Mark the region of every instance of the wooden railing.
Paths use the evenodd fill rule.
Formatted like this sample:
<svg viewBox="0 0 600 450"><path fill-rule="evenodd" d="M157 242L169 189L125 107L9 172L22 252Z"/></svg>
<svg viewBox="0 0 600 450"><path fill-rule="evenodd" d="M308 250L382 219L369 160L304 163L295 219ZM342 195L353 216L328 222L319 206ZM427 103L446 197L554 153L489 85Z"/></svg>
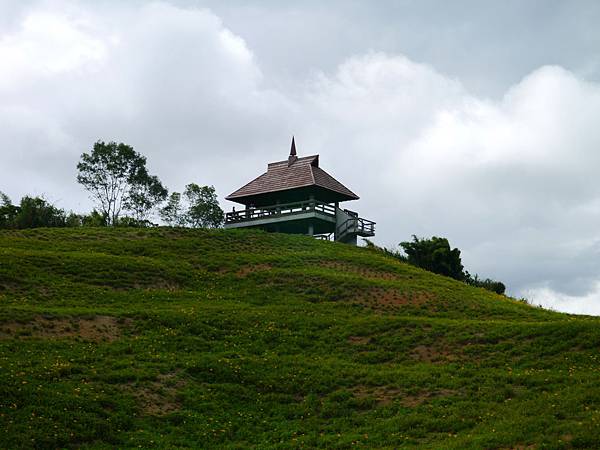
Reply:
<svg viewBox="0 0 600 450"><path fill-rule="evenodd" d="M330 204L314 201L304 201L300 202L290 203L257 208L249 208L245 210L226 212L225 223L236 223L271 217L275 217L314 211L330 216L335 217L336 211L335 206Z"/></svg>
<svg viewBox="0 0 600 450"><path fill-rule="evenodd" d="M344 236L348 234L355 234L365 236L374 236L375 232L375 222L365 219L357 217L351 217L337 227L336 234L336 239L343 239Z"/></svg>

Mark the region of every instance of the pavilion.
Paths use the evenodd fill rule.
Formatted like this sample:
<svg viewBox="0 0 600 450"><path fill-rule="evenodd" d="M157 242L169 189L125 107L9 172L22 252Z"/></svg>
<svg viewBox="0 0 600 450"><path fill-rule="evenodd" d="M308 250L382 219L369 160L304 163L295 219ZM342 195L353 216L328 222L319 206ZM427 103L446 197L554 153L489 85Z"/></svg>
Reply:
<svg viewBox="0 0 600 450"><path fill-rule="evenodd" d="M255 227L274 232L305 234L356 245L358 236L367 237L374 236L375 222L360 218L357 213L339 207L341 202L359 199L357 195L319 167L319 155L298 157L294 138L292 138L290 154L287 160L269 163L266 172L229 195L225 199L244 205L245 209L226 213L225 228Z"/></svg>

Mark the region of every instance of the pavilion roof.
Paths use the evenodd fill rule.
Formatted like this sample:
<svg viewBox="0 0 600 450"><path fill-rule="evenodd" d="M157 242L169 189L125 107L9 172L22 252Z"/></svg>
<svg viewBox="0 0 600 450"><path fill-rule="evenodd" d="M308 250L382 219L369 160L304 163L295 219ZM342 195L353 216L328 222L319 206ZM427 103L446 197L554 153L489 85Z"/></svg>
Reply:
<svg viewBox="0 0 600 450"><path fill-rule="evenodd" d="M261 175L226 197L227 200L237 201L245 197L251 197L280 191L315 186L339 194L341 200L352 200L360 198L329 174L319 167L319 156L315 155L297 158L294 139L292 139L292 145L289 158L287 160L269 163L267 168L267 172Z"/></svg>

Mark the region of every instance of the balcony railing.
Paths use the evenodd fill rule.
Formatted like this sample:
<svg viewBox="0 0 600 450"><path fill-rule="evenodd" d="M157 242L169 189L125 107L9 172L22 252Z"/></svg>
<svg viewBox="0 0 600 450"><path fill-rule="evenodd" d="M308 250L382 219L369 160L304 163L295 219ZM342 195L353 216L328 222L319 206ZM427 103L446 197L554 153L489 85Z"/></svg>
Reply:
<svg viewBox="0 0 600 450"><path fill-rule="evenodd" d="M344 236L348 234L355 234L361 236L374 236L375 232L375 222L365 219L357 217L352 217L347 220L338 226L336 232L337 239L343 239Z"/></svg>
<svg viewBox="0 0 600 450"><path fill-rule="evenodd" d="M335 217L336 209L334 205L329 204L316 201L304 201L300 202L290 203L257 208L249 208L244 210L228 212L225 218L225 223L230 224L249 221L263 218L276 217L287 215L298 214L315 211L324 214L328 216Z"/></svg>

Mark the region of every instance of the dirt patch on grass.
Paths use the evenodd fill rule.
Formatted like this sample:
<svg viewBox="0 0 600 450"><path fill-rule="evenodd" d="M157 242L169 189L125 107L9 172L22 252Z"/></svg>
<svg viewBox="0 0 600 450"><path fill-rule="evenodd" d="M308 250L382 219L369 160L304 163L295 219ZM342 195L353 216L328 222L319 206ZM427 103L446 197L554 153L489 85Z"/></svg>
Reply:
<svg viewBox="0 0 600 450"><path fill-rule="evenodd" d="M11 280L0 280L0 293L3 292L8 292L19 291L21 290L23 286L15 281L9 281Z"/></svg>
<svg viewBox="0 0 600 450"><path fill-rule="evenodd" d="M247 276L252 273L269 270L272 269L272 265L268 264L255 264L253 265L248 265L243 267L236 271L235 275L239 278L243 278Z"/></svg>
<svg viewBox="0 0 600 450"><path fill-rule="evenodd" d="M129 383L125 386L125 390L134 397L142 412L147 415L162 416L180 410L182 405L182 400L179 393L185 386L186 382L181 378L180 371L158 375L155 381L143 384L137 383Z"/></svg>
<svg viewBox="0 0 600 450"><path fill-rule="evenodd" d="M528 445L524 444L520 444L512 447L501 448L498 450L534 450L538 448L536 444L530 444Z"/></svg>
<svg viewBox="0 0 600 450"><path fill-rule="evenodd" d="M368 344L371 340L371 338L366 336L349 336L348 338L348 342L354 345L361 345Z"/></svg>
<svg viewBox="0 0 600 450"><path fill-rule="evenodd" d="M340 272L346 272L359 275L364 278L370 279L391 280L397 280L403 278L396 273L372 268L348 263L332 261L319 261L319 266L334 270Z"/></svg>
<svg viewBox="0 0 600 450"><path fill-rule="evenodd" d="M123 329L130 327L132 323L131 319L100 315L89 317L58 317L38 315L28 321L13 321L0 323L0 339L15 338L43 338L47 339L60 338L79 338L96 342L107 341L113 341L121 336Z"/></svg>
<svg viewBox="0 0 600 450"><path fill-rule="evenodd" d="M380 407L389 405L397 400L402 406L411 407L415 407L427 402L435 398L445 397L458 394L455 390L443 389L432 391L421 391L416 394L407 394L404 390L388 386L368 386L360 385L353 389L353 395L359 399L374 399Z"/></svg>
<svg viewBox="0 0 600 450"><path fill-rule="evenodd" d="M458 392L454 390L446 389L442 389L434 391L422 391L416 394L411 395L407 395L401 399L401 405L408 407L415 407L425 403L433 399L452 396L457 394Z"/></svg>
<svg viewBox="0 0 600 450"><path fill-rule="evenodd" d="M402 398L404 393L403 390L386 386L373 387L360 385L353 389L353 395L359 399L375 399L378 405L383 406L391 404L394 400Z"/></svg>
<svg viewBox="0 0 600 450"><path fill-rule="evenodd" d="M410 355L411 359L421 362L432 363L445 363L459 360L461 356L461 348L450 348L449 346L419 345L412 349Z"/></svg>
<svg viewBox="0 0 600 450"><path fill-rule="evenodd" d="M144 285L140 284L134 284L133 287L135 289L143 289L148 291L157 290L165 290L171 292L181 290L182 286L172 281L163 280L159 280L153 283Z"/></svg>
<svg viewBox="0 0 600 450"><path fill-rule="evenodd" d="M419 307L433 307L435 297L432 293L426 292L405 292L398 289L379 287L373 287L375 288L367 289L360 293L355 301L356 302L374 310L387 311L399 309L406 306Z"/></svg>

